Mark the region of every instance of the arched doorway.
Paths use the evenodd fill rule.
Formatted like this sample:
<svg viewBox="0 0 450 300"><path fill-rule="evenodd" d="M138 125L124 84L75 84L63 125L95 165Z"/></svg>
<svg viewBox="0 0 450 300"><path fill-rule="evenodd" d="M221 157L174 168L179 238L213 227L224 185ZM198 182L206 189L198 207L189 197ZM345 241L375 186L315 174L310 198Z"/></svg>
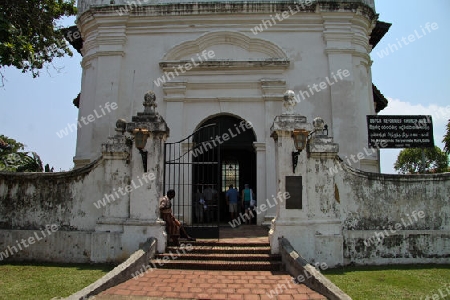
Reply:
<svg viewBox="0 0 450 300"><path fill-rule="evenodd" d="M195 191L202 193L207 207L204 213L203 220L196 220L212 226L228 225L230 218L229 210L226 204L225 195L230 183L240 191L241 191L247 182L255 191L256 183L256 156L253 144L256 140L253 129L248 122L238 117L230 115L219 115L210 118L202 122L198 127L215 126L216 130L214 136L203 136L194 137L195 143L207 143L211 144L214 139L216 149L211 149L207 151L202 155L198 156L193 160L197 162L193 167L193 182L195 187ZM211 164L214 160L218 164ZM203 150L207 150L205 146Z"/></svg>
<svg viewBox="0 0 450 300"><path fill-rule="evenodd" d="M232 183L240 192L246 183L250 184L256 194L256 156L253 143L257 140L251 124L240 118L230 115L218 115L209 118L200 123L193 134L182 140L175 143L166 143L165 152L165 164L164 168L165 178L164 189L175 188L177 195L173 206L174 213L185 225L187 231L193 236L199 238L218 238L220 225L229 226L230 216L225 197L228 186ZM256 218L252 221L256 223Z"/></svg>

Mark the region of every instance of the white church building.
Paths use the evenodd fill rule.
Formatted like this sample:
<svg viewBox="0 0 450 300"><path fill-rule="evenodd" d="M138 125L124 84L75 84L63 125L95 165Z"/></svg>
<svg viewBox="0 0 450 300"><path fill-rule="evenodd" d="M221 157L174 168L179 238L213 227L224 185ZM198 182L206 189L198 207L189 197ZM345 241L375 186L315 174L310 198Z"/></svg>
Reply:
<svg viewBox="0 0 450 300"><path fill-rule="evenodd" d="M329 134L339 146L339 156L344 159L366 150L364 158L351 161L353 168L379 173L379 159L377 151L368 151L366 115L372 115L386 106L386 101L372 84L370 52L387 30L386 23L378 22L373 0L309 1L234 1L230 2L210 1L166 1L80 0L78 4L77 24L82 36L83 71L79 104L79 117L87 116L111 103L116 103L118 109L109 111L106 116L78 129L75 166L80 168L101 156L101 145L112 130L117 119L129 120L142 108L143 94L152 89L156 95L158 111L166 121L170 130L168 142L179 141L191 135L203 125L214 123L221 127L216 134L220 136L229 131L229 141L217 140L221 150L214 157L220 170L207 176L214 176L215 189L225 191L230 182L240 189L248 182L259 199L266 199L276 194L275 161L275 145L270 135L270 128L276 116L281 114L283 97L286 90L295 91L296 113L307 117L309 121L318 116L322 117L330 129ZM257 224L268 223L275 215L275 208L270 208L264 216L258 216ZM208 184L211 179L192 175L192 185ZM243 121L252 128L241 135L234 125Z"/></svg>
<svg viewBox="0 0 450 300"><path fill-rule="evenodd" d="M157 239L157 252L164 253L167 243L167 233L159 212L159 198L169 189L175 189L173 212L191 235L198 238L219 237L221 226L231 226L224 194L231 183L241 191L248 183L256 195L256 217L251 220L255 224L270 227L268 235L272 253L280 253L281 236L308 262L326 262L329 267L356 264L448 263L450 254L450 173L402 175L379 174L379 149L368 148L367 116L377 114L388 102L371 81L371 52L391 25L379 21L373 0L334 0L195 2L180 0L79 0L77 26L67 30L66 37L82 55L81 93L73 102L80 109L74 171L57 173L0 173L0 249L4 249L46 227L58 229L39 247L30 247L12 254L12 259L60 262L123 262L151 237Z"/></svg>

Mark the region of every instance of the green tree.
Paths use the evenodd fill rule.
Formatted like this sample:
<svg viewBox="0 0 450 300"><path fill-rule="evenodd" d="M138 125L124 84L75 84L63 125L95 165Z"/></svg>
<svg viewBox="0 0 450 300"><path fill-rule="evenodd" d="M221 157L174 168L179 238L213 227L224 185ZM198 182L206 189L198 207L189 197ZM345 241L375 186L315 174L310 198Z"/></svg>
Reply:
<svg viewBox="0 0 450 300"><path fill-rule="evenodd" d="M434 148L424 148L425 164L423 167L422 152L422 148L412 148L404 149L400 152L394 165L395 170L402 174L429 173L440 173L448 171L448 158L446 153L442 151L439 147L435 146Z"/></svg>
<svg viewBox="0 0 450 300"><path fill-rule="evenodd" d="M39 70L47 63L52 62L53 58L66 55L73 56L73 52L68 48L61 29L57 22L61 17L75 15L76 13L75 0L1 0L0 9L0 75L3 77L2 67L11 66L21 69L24 73L30 71L34 77L39 76Z"/></svg>
<svg viewBox="0 0 450 300"><path fill-rule="evenodd" d="M3 135L0 135L0 171L21 172L43 172L42 162L39 156L35 152L31 152L31 156L28 152L23 152L25 145L13 139L7 137Z"/></svg>
<svg viewBox="0 0 450 300"><path fill-rule="evenodd" d="M446 133L442 142L444 143L444 150L448 155L450 152L450 120L448 120L448 123L446 129Z"/></svg>

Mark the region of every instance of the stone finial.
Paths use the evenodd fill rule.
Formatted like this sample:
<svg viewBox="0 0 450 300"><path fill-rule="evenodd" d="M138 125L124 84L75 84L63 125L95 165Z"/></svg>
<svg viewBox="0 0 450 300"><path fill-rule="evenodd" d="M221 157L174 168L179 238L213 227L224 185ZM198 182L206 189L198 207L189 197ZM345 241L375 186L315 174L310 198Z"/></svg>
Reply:
<svg viewBox="0 0 450 300"><path fill-rule="evenodd" d="M313 121L313 125L315 130L323 130L325 123L323 119L324 118L319 117L315 117Z"/></svg>
<svg viewBox="0 0 450 300"><path fill-rule="evenodd" d="M126 120L124 119L118 119L116 122L116 127L115 129L118 134L119 132L123 135L126 129Z"/></svg>
<svg viewBox="0 0 450 300"><path fill-rule="evenodd" d="M294 91L290 90L287 90L284 94L284 101L283 106L284 104L285 111L283 114L293 115L295 112L294 113L294 108L297 103L295 99L295 95Z"/></svg>
<svg viewBox="0 0 450 300"><path fill-rule="evenodd" d="M162 116L156 111L157 104L156 100L156 96L154 92L150 90L145 95L143 104L144 108L144 112L137 112L137 115L133 116L131 122L127 124L126 130L129 132L133 132L134 129L139 128L140 124L145 128L150 131L156 131L151 128L155 128L163 124L166 128L167 126Z"/></svg>
<svg viewBox="0 0 450 300"><path fill-rule="evenodd" d="M156 113L156 106L157 108L156 100L156 96L154 92L150 90L145 94L144 99L143 105L144 107L144 114L153 115L157 114Z"/></svg>
<svg viewBox="0 0 450 300"><path fill-rule="evenodd" d="M313 123L314 131L316 135L324 135L324 131L327 131L327 126L324 121L323 118L319 117L315 117L317 118L314 118Z"/></svg>

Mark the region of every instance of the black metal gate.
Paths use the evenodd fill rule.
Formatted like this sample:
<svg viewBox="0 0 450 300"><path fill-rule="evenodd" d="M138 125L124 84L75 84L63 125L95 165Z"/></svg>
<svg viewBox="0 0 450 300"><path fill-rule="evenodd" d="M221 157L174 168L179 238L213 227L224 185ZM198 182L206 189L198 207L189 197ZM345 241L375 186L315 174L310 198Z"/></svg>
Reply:
<svg viewBox="0 0 450 300"><path fill-rule="evenodd" d="M220 144L215 139L219 132L218 125L214 123L201 127L192 134L184 139L180 141L172 143L165 143L164 184L164 194L170 189L175 189L176 195L172 203L173 212L176 218L181 221L189 234L196 238L219 238L219 224L220 208L219 204L220 186Z"/></svg>

